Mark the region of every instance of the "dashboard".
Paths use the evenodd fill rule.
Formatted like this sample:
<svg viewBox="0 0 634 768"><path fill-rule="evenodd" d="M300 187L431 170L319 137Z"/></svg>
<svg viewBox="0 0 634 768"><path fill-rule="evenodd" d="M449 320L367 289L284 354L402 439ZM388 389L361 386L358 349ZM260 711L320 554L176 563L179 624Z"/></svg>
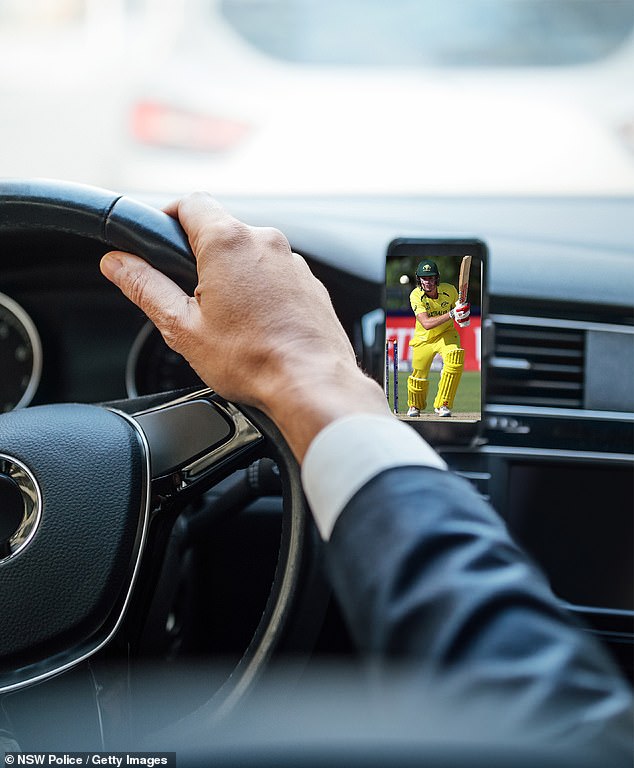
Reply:
<svg viewBox="0 0 634 768"><path fill-rule="evenodd" d="M364 369L380 381L384 371L384 319L381 308L388 243L402 237L476 237L486 242L489 252L489 314L482 334L489 361L485 382L483 437L475 445L444 445L438 448L452 469L467 478L490 501L514 534L546 571L555 592L567 608L602 638L630 678L634 646L633 527L634 491L634 310L634 228L631 199L442 198L348 198L229 198L221 201L236 215L251 224L278 226L325 284ZM192 386L199 381L180 357L168 349L143 315L98 273L102 246L72 234L35 233L26 238L13 233L3 236L0 278L0 410L58 402L101 402ZM348 647L345 631L334 615L323 624L321 641L326 649ZM144 196L145 201L160 207L167 199ZM234 642L227 635L225 651Z"/></svg>
<svg viewBox="0 0 634 768"><path fill-rule="evenodd" d="M58 238L48 235L45 245L20 239L11 245L11 254L4 261L0 302L0 359L4 361L2 383L0 389L0 408L5 411L17 407L58 402L97 402L174 389L198 382L188 367L162 344L157 353L158 337L142 314L110 289L99 272L98 264L101 253L90 241L69 237Z"/></svg>

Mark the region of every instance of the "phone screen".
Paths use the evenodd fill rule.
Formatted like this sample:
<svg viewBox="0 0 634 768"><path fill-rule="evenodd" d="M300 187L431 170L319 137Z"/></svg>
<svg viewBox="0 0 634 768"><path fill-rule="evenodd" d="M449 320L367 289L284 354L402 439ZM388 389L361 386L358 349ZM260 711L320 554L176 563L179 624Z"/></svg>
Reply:
<svg viewBox="0 0 634 768"><path fill-rule="evenodd" d="M384 306L385 312L385 354L384 389L390 408L397 417L408 422L434 444L444 443L463 444L476 441L482 431L485 360L484 329L486 325L487 298L486 285L486 245L478 239L400 239L392 242L387 252Z"/></svg>

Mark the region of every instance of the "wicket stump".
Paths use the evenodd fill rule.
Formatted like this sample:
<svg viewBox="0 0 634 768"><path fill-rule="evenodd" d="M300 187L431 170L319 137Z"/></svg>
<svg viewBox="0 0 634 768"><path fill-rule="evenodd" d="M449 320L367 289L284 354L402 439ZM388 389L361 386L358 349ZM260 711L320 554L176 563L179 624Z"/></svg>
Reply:
<svg viewBox="0 0 634 768"><path fill-rule="evenodd" d="M398 340L395 336L386 340L385 353L385 392L387 400L389 401L389 351L390 344L392 344L393 358L393 412L398 415Z"/></svg>

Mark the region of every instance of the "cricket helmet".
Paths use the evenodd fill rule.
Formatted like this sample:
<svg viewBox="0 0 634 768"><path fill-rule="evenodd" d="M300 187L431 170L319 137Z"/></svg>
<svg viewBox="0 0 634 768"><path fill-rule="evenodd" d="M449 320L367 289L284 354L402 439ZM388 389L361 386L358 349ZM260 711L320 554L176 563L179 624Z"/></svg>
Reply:
<svg viewBox="0 0 634 768"><path fill-rule="evenodd" d="M435 277L439 278L439 271L437 266L435 262L430 260L424 260L419 263L416 270L416 278L429 277Z"/></svg>

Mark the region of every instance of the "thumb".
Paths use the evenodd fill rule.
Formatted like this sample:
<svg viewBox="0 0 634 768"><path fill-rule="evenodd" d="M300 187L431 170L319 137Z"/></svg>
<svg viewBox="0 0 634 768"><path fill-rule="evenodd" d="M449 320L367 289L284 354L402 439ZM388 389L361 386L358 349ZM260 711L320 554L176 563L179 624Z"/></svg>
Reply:
<svg viewBox="0 0 634 768"><path fill-rule="evenodd" d="M119 251L112 251L104 255L100 264L101 273L117 286L125 296L142 310L160 331L168 345L176 351L181 351L186 343L186 337L194 321L194 313L198 312L198 303L194 298L189 296L172 280L137 256Z"/></svg>

